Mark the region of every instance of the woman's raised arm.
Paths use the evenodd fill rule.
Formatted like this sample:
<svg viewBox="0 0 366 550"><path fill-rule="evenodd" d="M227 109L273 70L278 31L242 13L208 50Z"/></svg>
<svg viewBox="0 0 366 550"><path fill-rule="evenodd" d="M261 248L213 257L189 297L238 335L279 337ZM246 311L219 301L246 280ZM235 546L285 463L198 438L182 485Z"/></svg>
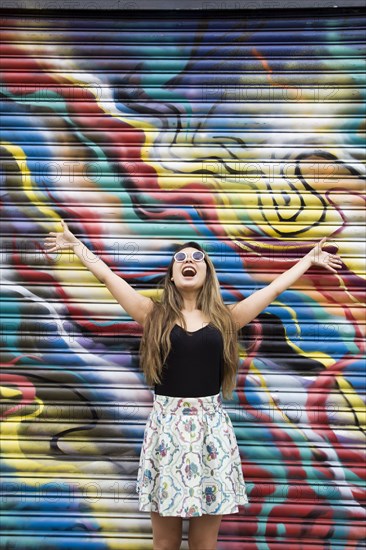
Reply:
<svg viewBox="0 0 366 550"><path fill-rule="evenodd" d="M228 307L238 330L253 320L280 294L291 286L302 275L313 265L320 266L336 273L336 269L341 267L342 263L339 256L330 254L322 250L322 246L326 240L326 236L302 258L293 266L278 276L267 286L255 292L248 297L235 304L228 305Z"/></svg>
<svg viewBox="0 0 366 550"><path fill-rule="evenodd" d="M126 312L137 322L142 325L144 324L146 317L153 305L153 301L149 298L140 294L130 285L124 280L113 272L105 262L91 251L78 239L73 234L69 229L65 221L61 220L62 232L49 232L50 237L45 237L45 246L47 246L47 252L53 252L62 249L73 248L74 252L85 266L105 285L113 296Z"/></svg>

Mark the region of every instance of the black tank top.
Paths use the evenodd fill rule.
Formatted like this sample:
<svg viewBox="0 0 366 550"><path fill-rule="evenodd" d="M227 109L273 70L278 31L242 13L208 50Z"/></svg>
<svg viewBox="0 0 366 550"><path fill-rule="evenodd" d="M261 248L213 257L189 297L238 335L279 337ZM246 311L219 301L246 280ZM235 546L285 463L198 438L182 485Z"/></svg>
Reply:
<svg viewBox="0 0 366 550"><path fill-rule="evenodd" d="M200 397L218 394L221 387L223 368L223 341L221 333L217 328L211 325L207 325L196 331L190 333L175 323L170 335L171 349L162 370L162 384L155 384L155 394L176 397Z"/></svg>

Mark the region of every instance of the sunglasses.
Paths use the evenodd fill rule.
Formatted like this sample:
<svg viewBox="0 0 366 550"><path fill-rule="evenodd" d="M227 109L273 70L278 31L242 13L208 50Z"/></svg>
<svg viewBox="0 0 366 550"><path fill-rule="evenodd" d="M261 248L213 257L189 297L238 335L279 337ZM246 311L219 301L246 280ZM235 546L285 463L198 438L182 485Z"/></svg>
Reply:
<svg viewBox="0 0 366 550"><path fill-rule="evenodd" d="M188 257L188 255L184 252L176 252L174 256L174 260L179 263L184 262ZM202 251L197 250L192 253L191 258L192 259L197 262L201 261L204 259L205 255Z"/></svg>

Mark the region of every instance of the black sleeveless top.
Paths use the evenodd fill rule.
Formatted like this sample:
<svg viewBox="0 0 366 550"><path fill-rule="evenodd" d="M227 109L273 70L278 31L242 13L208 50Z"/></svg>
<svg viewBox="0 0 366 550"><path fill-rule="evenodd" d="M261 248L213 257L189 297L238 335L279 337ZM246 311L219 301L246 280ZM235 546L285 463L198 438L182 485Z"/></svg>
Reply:
<svg viewBox="0 0 366 550"><path fill-rule="evenodd" d="M193 332L186 331L175 323L170 335L171 349L162 370L162 384L155 384L155 394L176 397L200 397L218 394L221 387L223 368L223 341L221 333L217 328L211 325L207 325Z"/></svg>

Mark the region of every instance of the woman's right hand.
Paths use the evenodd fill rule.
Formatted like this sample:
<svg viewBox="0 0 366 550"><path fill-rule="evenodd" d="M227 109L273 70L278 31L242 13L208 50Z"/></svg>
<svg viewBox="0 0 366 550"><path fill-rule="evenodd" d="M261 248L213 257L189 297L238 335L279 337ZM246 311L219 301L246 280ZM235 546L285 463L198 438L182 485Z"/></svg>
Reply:
<svg viewBox="0 0 366 550"><path fill-rule="evenodd" d="M48 247L47 248L46 252L53 252L62 249L72 248L76 245L81 243L73 234L69 229L66 222L64 222L61 218L60 222L62 226L62 232L49 232L50 237L45 237L44 246Z"/></svg>

